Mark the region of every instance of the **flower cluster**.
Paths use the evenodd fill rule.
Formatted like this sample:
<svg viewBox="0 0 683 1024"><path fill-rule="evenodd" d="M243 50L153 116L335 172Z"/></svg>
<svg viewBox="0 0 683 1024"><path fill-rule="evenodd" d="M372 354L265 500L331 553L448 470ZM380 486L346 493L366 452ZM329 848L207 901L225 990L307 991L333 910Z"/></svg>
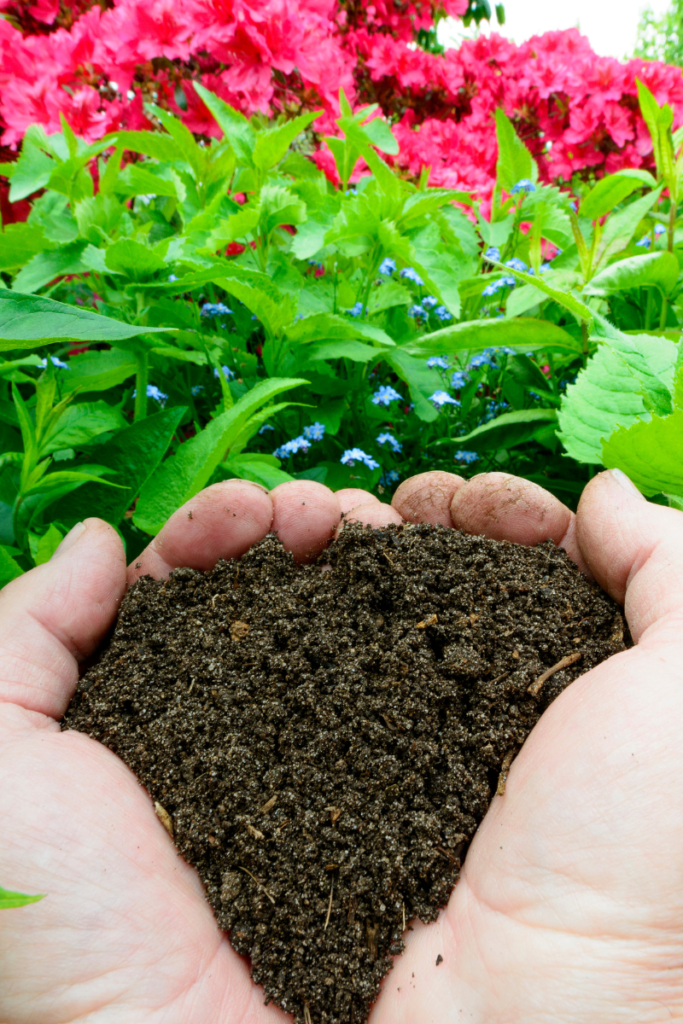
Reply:
<svg viewBox="0 0 683 1024"><path fill-rule="evenodd" d="M503 107L537 160L542 181L568 181L575 172L612 173L625 167L652 166L652 142L638 108L636 78L644 81L659 102L672 104L675 128L683 124L683 76L680 69L638 58L625 62L597 56L577 29L543 34L518 45L496 34L480 36L444 53L428 52L415 43L419 32L432 29L437 15L461 16L468 8L467 0L289 0L77 0L67 5L54 0L0 0L0 127L2 144L16 149L29 125L38 122L48 133L59 132L62 113L76 133L90 142L120 128L150 128L145 102L150 100L176 113L193 133L218 137L220 128L191 85L195 79L248 115L290 113L322 106L326 114L315 124L321 135L334 130L341 87L355 107L374 101L391 121L401 152L394 158L402 170L416 176L429 166L431 186L472 189L485 198L492 192L497 152L491 112ZM336 174L325 145L316 156L328 174ZM521 200L536 187L526 178L513 187ZM395 260L385 259L378 271L387 275L396 272ZM400 275L421 286L419 273L406 267Z"/></svg>

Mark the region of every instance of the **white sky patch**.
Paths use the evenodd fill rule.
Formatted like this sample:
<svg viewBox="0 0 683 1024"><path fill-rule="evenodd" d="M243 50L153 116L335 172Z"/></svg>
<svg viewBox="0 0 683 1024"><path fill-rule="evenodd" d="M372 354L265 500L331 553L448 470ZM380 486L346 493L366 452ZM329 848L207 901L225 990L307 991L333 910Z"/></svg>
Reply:
<svg viewBox="0 0 683 1024"><path fill-rule="evenodd" d="M573 0L569 3L556 0L506 0L506 25L500 28L493 17L491 29L486 27L487 22L481 22L484 33L491 31L500 33L519 44L531 37L545 32L576 27L587 36L597 55L616 57L621 60L631 57L635 46L640 15L648 3L643 0ZM440 23L439 40L446 46L458 45L464 34L471 36L472 30L466 31L453 19ZM669 7L668 0L652 0L650 5L657 16Z"/></svg>

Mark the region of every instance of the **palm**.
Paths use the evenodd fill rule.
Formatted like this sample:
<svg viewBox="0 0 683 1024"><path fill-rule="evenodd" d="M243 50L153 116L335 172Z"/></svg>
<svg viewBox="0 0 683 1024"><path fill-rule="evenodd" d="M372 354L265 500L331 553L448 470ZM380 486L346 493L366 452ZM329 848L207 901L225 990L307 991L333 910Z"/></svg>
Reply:
<svg viewBox="0 0 683 1024"><path fill-rule="evenodd" d="M496 799L476 838L449 906L435 926L415 926L373 1012L373 1024L426 1021L659 1021L683 1013L683 987L672 967L683 959L683 816L674 797L683 759L675 731L683 710L674 630L665 624L654 651L653 631L637 649L613 659L574 684L549 709L513 766L505 797ZM122 565L102 583L102 565L112 566L115 539L106 537L99 566L90 554L77 581L90 597L89 609L55 628L46 611L18 601L5 616L5 683L0 688L0 779L0 816L6 827L0 850L0 880L9 887L49 893L49 898L29 909L4 912L0 921L0 953L4 967L0 998L2 1024L143 1021L195 1024L257 1024L289 1019L272 1007L265 1007L243 961L219 934L194 872L178 858L145 793L122 763L106 749L80 734L61 733L49 714L59 718L75 682L55 659L55 632L87 654L112 618L112 594L122 589ZM182 549L187 525L175 536L172 526L143 558L141 568L161 572L184 562L205 568L219 554L237 554L271 526L254 513L252 527L217 552L204 540L200 554ZM273 500L280 537L302 557L322 548L338 508L325 496L317 535L302 521L298 491ZM13 622L24 625L27 612L52 632L51 642L17 642ZM443 497L435 486L418 518L444 522ZM475 532L464 499L453 512L455 520ZM500 528L512 539L533 541L515 521ZM630 618L638 635L650 624L636 607ZM414 499L404 493L401 513L414 521ZM381 526L380 513L368 505L363 518ZM263 499L252 492L245 495L255 508ZM23 664L29 650L34 664L27 674ZM59 571L59 559L38 572Z"/></svg>

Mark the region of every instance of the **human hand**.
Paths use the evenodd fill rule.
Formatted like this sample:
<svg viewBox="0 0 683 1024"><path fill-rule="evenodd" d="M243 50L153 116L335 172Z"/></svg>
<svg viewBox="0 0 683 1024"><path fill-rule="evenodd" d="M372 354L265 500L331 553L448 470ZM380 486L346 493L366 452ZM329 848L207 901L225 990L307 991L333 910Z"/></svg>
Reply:
<svg viewBox="0 0 683 1024"><path fill-rule="evenodd" d="M57 723L77 683L77 657L88 657L110 625L124 588L124 561L117 535L106 525L92 519L70 549L4 590L0 602L0 800L7 837L0 852L0 879L14 889L49 891L49 901L0 916L0 952L5 966L0 1002L2 1024L135 1021L193 1024L269 1024L288 1019L273 1007L265 1007L245 965L219 934L194 872L177 857L146 796L122 763L109 751L80 734L59 732ZM596 779L596 761L619 775L610 743L595 746L601 716L586 711L586 704L604 691L608 726L624 735L625 704L620 688L643 669L610 668L630 651L581 678L549 709L512 768L505 798L497 798L479 833L448 909L434 926L416 926L375 1008L372 1022L440 1020L628 1020L658 1020L643 1013L658 997L646 994L650 980L660 985L668 932L659 920L677 906L673 855L661 883L643 866L625 903L635 918L615 913L629 870L602 860L613 833L595 812L613 812L621 824L625 815L609 786ZM207 569L217 558L238 556L273 527L298 558L311 558L324 548L338 523L341 505L354 517L378 526L401 517L369 496L300 483L285 485L268 495L248 484L231 482L208 489L179 511L131 569L130 579L144 572L162 576L178 564ZM529 543L551 536L579 560L582 551L603 586L622 587L639 549L631 534L601 563L597 527L614 531L614 512L604 500L604 475L592 483L577 520L552 497L522 482L489 474L467 484L451 474L426 474L402 485L394 499L395 508L410 521L438 522ZM661 582L667 530L680 539L677 514L622 497L636 526L662 542L628 587L632 630L656 628L642 617L653 585L662 601L660 619L671 610ZM637 829L662 808L663 780L674 775L676 764L661 767L653 784L638 777ZM591 934L608 934L613 917L622 930L595 950L568 912L584 904ZM603 898L588 870L609 867ZM642 730L643 716L637 722L640 745L663 740ZM614 986L616 1002L606 1003L603 968ZM577 705L557 714L575 688L582 688ZM679 815L667 849L674 850L683 828ZM674 728L671 708L664 715L665 742ZM647 834L639 844L651 856ZM675 643L675 622L666 637ZM635 703L643 686L633 685Z"/></svg>

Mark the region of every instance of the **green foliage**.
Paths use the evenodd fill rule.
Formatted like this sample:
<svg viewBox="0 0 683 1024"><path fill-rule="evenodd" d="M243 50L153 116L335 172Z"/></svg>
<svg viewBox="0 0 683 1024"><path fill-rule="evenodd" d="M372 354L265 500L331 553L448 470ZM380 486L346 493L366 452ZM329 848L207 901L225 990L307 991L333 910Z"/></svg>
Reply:
<svg viewBox="0 0 683 1024"><path fill-rule="evenodd" d="M36 895L32 896L10 891L0 888L0 910L22 907L32 903L35 903L45 898L44 895Z"/></svg>
<svg viewBox="0 0 683 1024"><path fill-rule="evenodd" d="M668 9L661 15L655 15L650 5L641 13L636 44L635 56L650 60L658 60L668 64L683 66L683 0L671 0Z"/></svg>
<svg viewBox="0 0 683 1024"><path fill-rule="evenodd" d="M479 201L464 193L407 181L383 159L398 151L390 126L372 105L354 113L342 92L337 134L328 140L342 184L335 189L306 157L318 113L270 124L248 119L197 85L223 136L199 142L167 109L148 108L159 131L118 132L89 147L66 126L56 135L31 128L16 163L4 166L14 199L35 195L27 224L9 225L0 233L0 512L0 585L49 558L75 521L97 515L116 526L132 559L178 508L208 483L236 477L272 486L291 479L315 479L334 488L363 485L387 501L397 480L432 467L463 473L497 469L526 475L574 504L594 465L619 465L650 495L681 496L679 437L683 391L678 350L683 311L683 223L679 220L680 136L671 132L671 114L641 84L640 99L654 142L658 173L626 170L584 187L576 210L568 194L540 183L535 163L503 111L495 115L499 154L490 218L483 218ZM100 175L96 194L90 169L95 161Z"/></svg>

